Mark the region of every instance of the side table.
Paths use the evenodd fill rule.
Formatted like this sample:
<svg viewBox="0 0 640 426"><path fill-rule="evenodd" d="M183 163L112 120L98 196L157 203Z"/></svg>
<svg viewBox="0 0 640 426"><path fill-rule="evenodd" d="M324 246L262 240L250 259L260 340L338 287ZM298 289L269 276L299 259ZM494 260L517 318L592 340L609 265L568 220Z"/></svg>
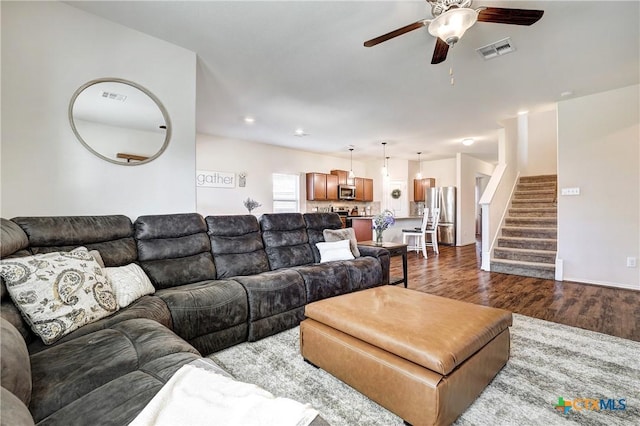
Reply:
<svg viewBox="0 0 640 426"><path fill-rule="evenodd" d="M374 247L380 247L388 250L390 254L390 257L398 256L402 256L403 270L403 277L390 277L389 281L389 285L395 285L403 282L406 289L408 284L407 259L407 249L408 245L406 244L390 242L383 242L380 244L378 244L374 241L361 241L357 243L360 245Z"/></svg>

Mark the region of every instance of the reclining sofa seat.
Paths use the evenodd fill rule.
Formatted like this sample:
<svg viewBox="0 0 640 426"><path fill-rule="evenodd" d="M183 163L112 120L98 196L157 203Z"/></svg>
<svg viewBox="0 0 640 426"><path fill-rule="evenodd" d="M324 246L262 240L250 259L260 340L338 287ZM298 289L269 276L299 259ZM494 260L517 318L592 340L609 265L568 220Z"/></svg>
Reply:
<svg viewBox="0 0 640 426"><path fill-rule="evenodd" d="M263 242L258 219L252 215L239 215L237 216L209 216L205 218L207 225L218 279L232 278L245 288L249 307L248 340L255 341L286 329L297 326L304 317L304 307L306 303L306 295L304 283L300 274L290 269L270 270L268 258Z"/></svg>
<svg viewBox="0 0 640 426"><path fill-rule="evenodd" d="M166 303L172 316L173 330L205 355L242 342L246 340L248 310L246 293L240 284L232 280L216 280L216 270L211 251L211 246L204 219L197 213L153 215L139 217L134 224L140 265L146 273L157 290L155 294Z"/></svg>
<svg viewBox="0 0 640 426"><path fill-rule="evenodd" d="M383 281L382 268L379 261L374 258L362 258L346 261L336 261L324 263L315 263L321 259L314 257L315 243L311 243L307 226L312 230L311 234L313 239L320 241L318 233L320 228L324 229L329 228L337 229L339 220L338 216L334 214L315 213L303 215L297 213L263 214L260 220L265 248L271 269L276 270L283 268L288 268L299 273L304 281L306 296L306 303L350 292L356 290L381 285ZM361 271L366 268L372 268L365 274Z"/></svg>
<svg viewBox="0 0 640 426"><path fill-rule="evenodd" d="M104 216L17 217L11 220L2 219L2 250L0 254L2 258L19 257L58 251L69 251L79 246L84 246L91 250L99 250L106 267L122 266L137 261L137 250L133 235L133 226L129 217L118 215ZM86 325L63 337L56 344L62 343L110 326L128 319L141 318L151 319L172 330L171 315L167 306L161 299L153 295L144 296L125 308L108 317ZM48 347L31 330L10 298L3 281L0 278L1 300L1 315L14 325L20 332L27 343L30 353L36 353Z"/></svg>
<svg viewBox="0 0 640 426"><path fill-rule="evenodd" d="M154 296L144 296L135 303L111 316L80 328L50 346L46 346L30 330L13 304L2 281L1 334L0 344L2 424L21 425L60 425L77 424L80 418L83 424L128 424L181 366L200 358L198 351L170 330L170 314L162 300ZM128 218L121 216L97 217L16 218L13 222L2 218L0 257L5 258L29 256L34 252L44 253L82 245L101 248L107 266L114 266L118 262L129 263L130 258L123 254L132 251L125 248L117 256L105 248L123 244L131 248L132 226ZM54 229L62 229L66 234L52 235Z"/></svg>

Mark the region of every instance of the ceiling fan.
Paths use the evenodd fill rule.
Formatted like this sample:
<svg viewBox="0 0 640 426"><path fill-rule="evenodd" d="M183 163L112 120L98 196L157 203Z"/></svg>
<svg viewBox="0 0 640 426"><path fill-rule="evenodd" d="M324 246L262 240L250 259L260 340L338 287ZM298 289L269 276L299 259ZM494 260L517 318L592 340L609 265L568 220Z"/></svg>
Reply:
<svg viewBox="0 0 640 426"><path fill-rule="evenodd" d="M431 64L437 64L442 62L446 59L448 51L463 35L466 31L478 21L483 22L531 26L542 17L545 11L539 10L486 7L482 6L476 9L470 8L473 0L426 0L431 6L433 19L424 19L410 24L380 36L364 42L364 47L370 47L420 28L427 26L430 34L437 38Z"/></svg>

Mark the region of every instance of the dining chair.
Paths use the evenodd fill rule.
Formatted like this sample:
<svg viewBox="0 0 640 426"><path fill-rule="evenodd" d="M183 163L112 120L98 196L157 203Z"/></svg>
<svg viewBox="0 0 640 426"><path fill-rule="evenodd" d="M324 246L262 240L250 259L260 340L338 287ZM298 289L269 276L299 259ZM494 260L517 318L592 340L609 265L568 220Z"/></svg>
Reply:
<svg viewBox="0 0 640 426"><path fill-rule="evenodd" d="M437 232L440 215L440 208L434 208L431 222L426 229L424 239L423 237L424 245L424 257L427 258L427 252L426 247L432 247L435 254L439 254L438 244L437 237ZM428 240L427 237L431 237Z"/></svg>
<svg viewBox="0 0 640 426"><path fill-rule="evenodd" d="M418 227L410 229L402 229L403 239L403 244L407 244L407 250L417 251L422 250L423 255L425 258L427 257L425 241L425 236L428 229L428 225L429 209L425 207L421 227ZM412 239L413 245L409 245L408 241L410 237Z"/></svg>

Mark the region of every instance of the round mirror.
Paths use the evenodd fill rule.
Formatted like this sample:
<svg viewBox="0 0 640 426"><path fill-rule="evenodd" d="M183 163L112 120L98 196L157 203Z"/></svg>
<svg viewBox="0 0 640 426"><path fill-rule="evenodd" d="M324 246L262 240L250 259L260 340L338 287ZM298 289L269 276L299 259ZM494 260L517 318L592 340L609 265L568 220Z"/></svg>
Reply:
<svg viewBox="0 0 640 426"><path fill-rule="evenodd" d="M168 114L161 102L147 89L133 82L115 78L105 78L90 81L79 88L72 96L69 107L69 117L72 129L79 140L88 150L104 160L121 165L138 165L150 162L162 154L167 147L171 134L171 126Z"/></svg>

